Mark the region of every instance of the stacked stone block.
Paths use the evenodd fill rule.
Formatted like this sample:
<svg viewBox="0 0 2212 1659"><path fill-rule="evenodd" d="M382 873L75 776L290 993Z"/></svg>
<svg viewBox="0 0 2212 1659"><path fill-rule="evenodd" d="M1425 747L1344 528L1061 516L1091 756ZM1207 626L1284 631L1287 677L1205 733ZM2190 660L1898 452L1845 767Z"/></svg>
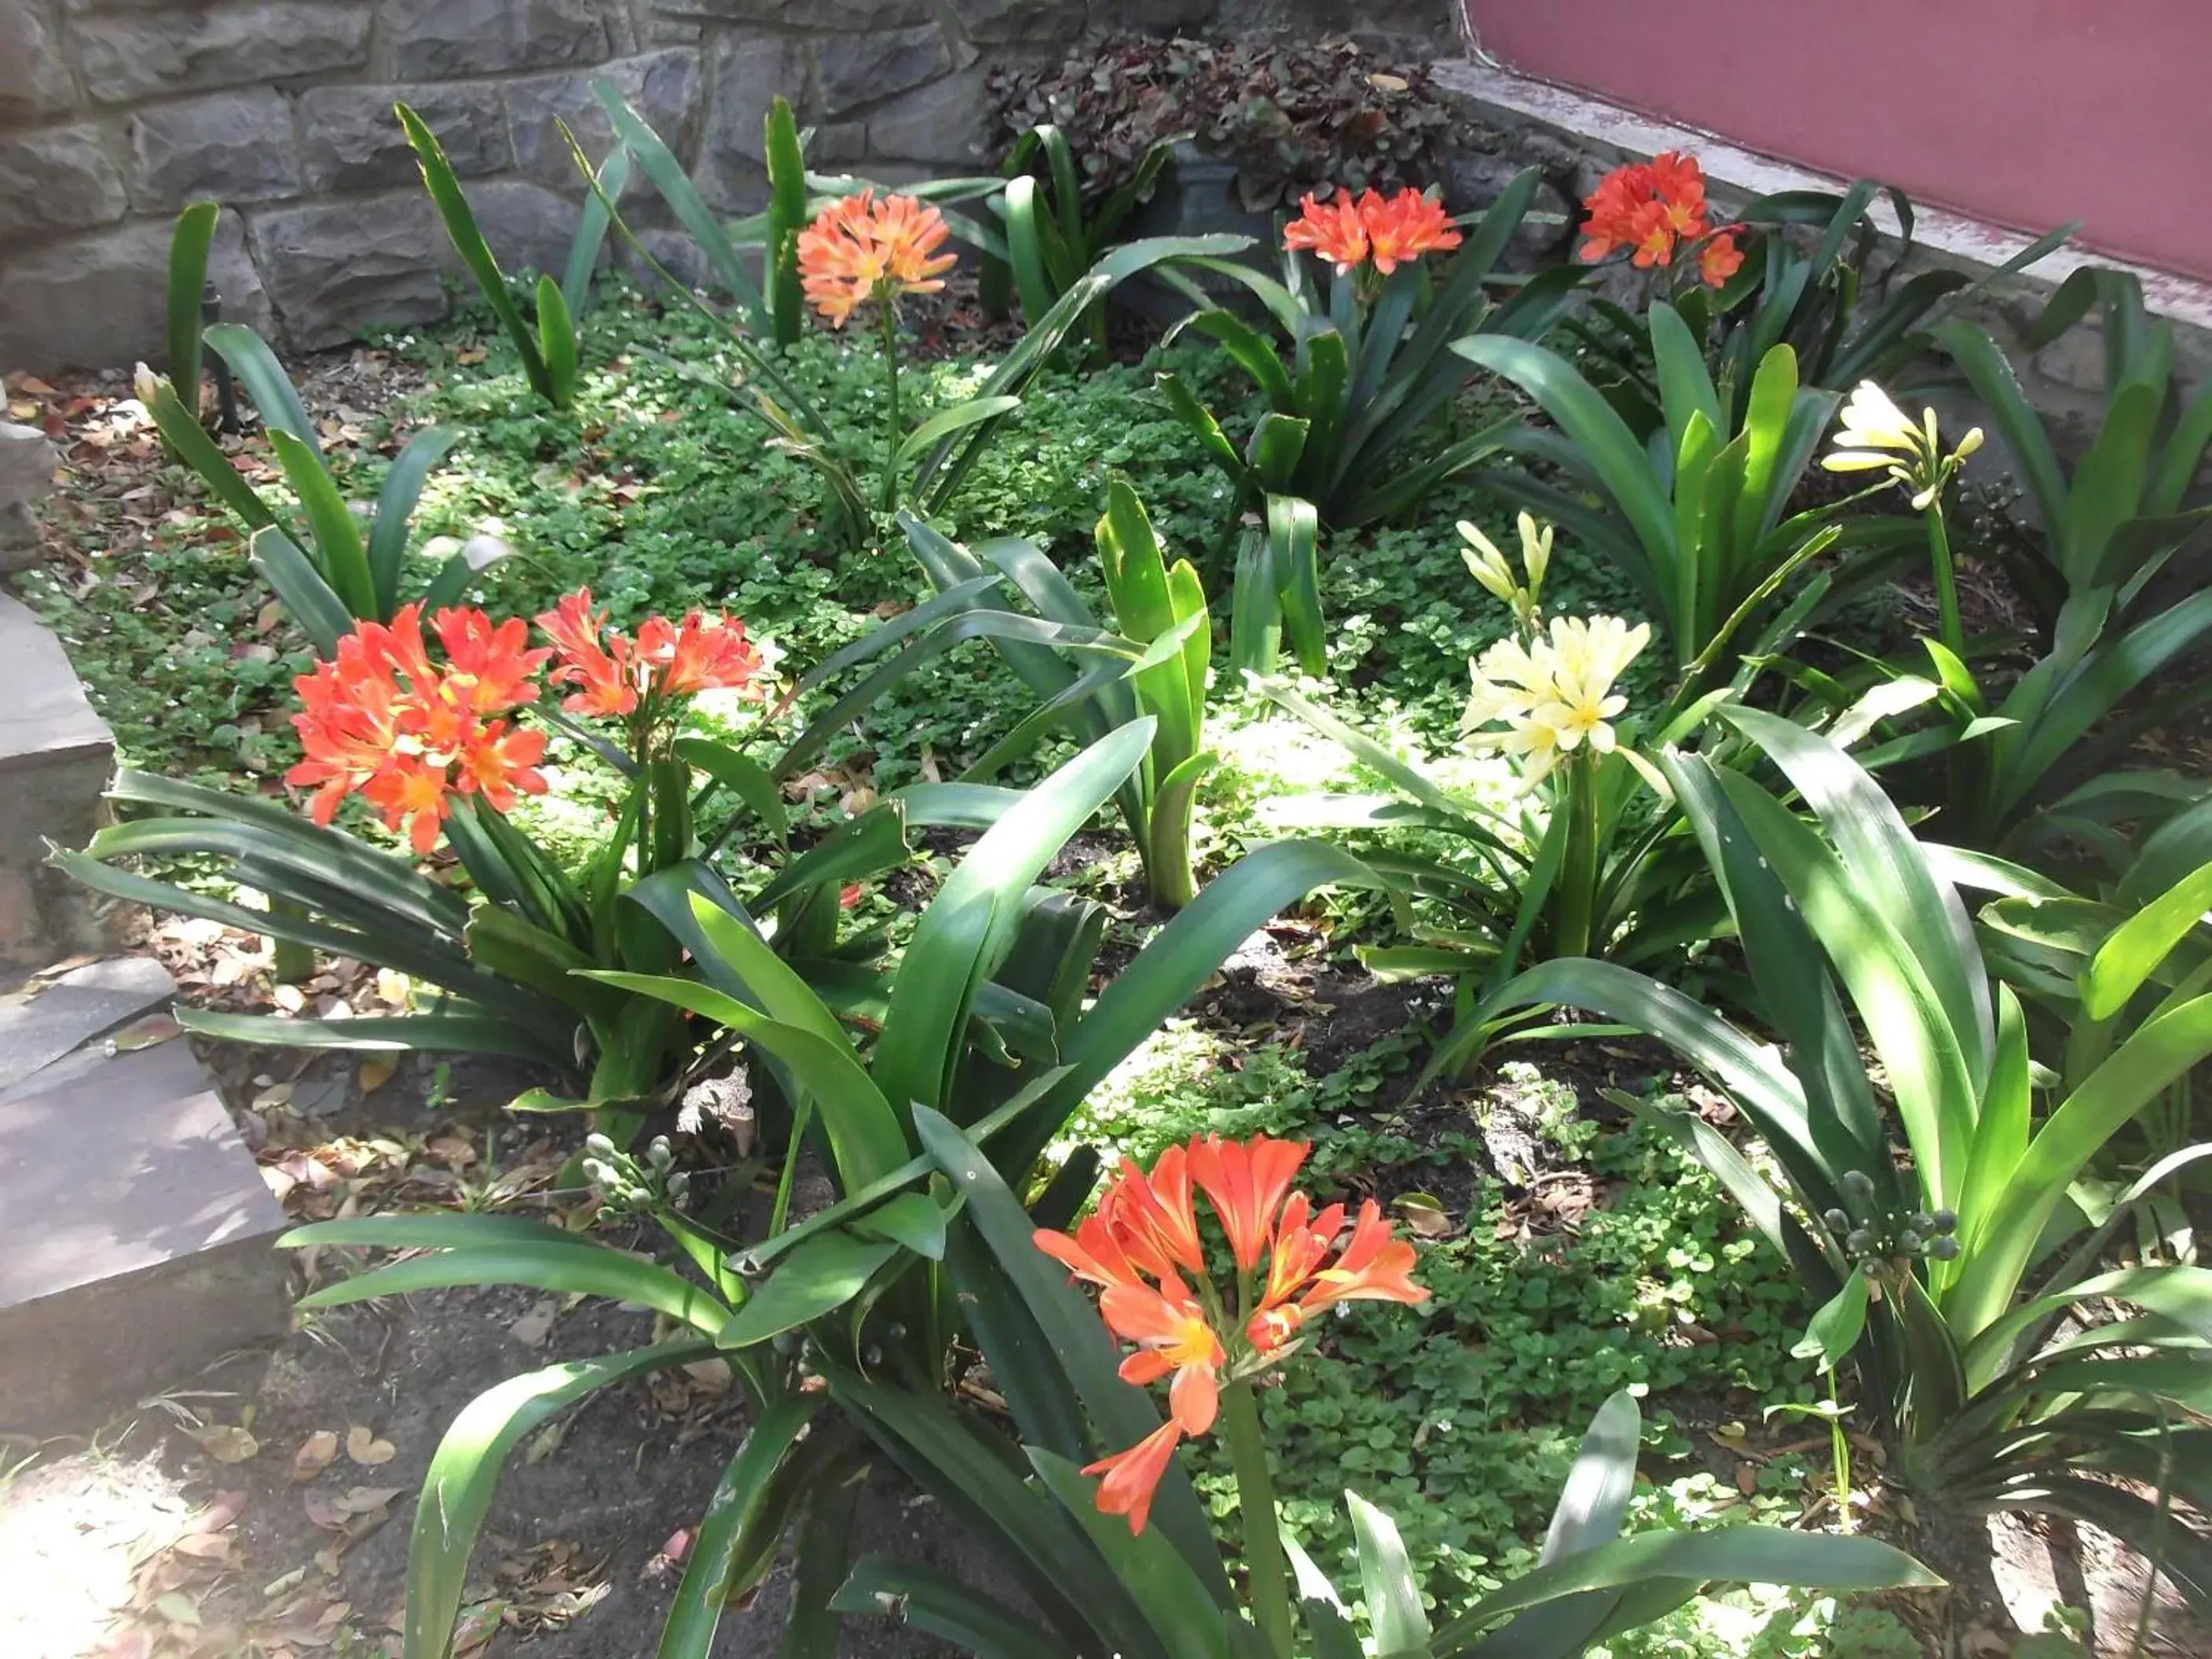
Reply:
<svg viewBox="0 0 2212 1659"><path fill-rule="evenodd" d="M0 368L124 366L160 353L167 240L177 209L206 197L227 207L210 267L229 318L253 324L293 350L332 345L369 324L407 325L441 317L457 267L390 110L395 99L412 104L442 138L503 264L559 268L582 192L554 118L566 118L596 157L609 141L590 83L611 77L660 131L718 209L740 214L765 202L760 122L774 94L790 95L817 132L812 160L900 179L975 165L985 131L984 81L989 64L1060 53L1087 28L1375 27L1340 0L0 0ZM1448 36L1453 0L1382 0L1382 23Z"/></svg>

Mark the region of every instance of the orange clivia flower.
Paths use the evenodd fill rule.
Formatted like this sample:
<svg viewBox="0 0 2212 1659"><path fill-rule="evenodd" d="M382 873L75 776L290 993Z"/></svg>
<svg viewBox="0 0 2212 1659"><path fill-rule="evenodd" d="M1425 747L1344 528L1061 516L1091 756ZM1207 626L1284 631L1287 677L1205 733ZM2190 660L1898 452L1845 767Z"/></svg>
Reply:
<svg viewBox="0 0 2212 1659"><path fill-rule="evenodd" d="M1247 1272L1257 1265L1291 1182L1309 1152L1308 1144L1275 1140L1260 1135L1249 1141L1226 1141L1209 1135L1190 1143L1188 1158L1192 1177L1205 1193L1227 1234L1237 1267Z"/></svg>
<svg viewBox="0 0 2212 1659"><path fill-rule="evenodd" d="M1089 1465L1081 1471L1085 1475L1103 1475L1097 1503L1102 1513L1127 1516L1132 1534L1141 1534L1146 1523L1152 1498L1170 1465L1182 1431L1172 1417L1131 1448Z"/></svg>
<svg viewBox="0 0 2212 1659"><path fill-rule="evenodd" d="M1310 252L1333 264L1339 276L1347 275L1367 260L1370 251L1366 224L1351 192L1339 189L1325 204L1310 191L1302 198L1299 215L1285 228L1285 250Z"/></svg>
<svg viewBox="0 0 2212 1659"><path fill-rule="evenodd" d="M956 254L937 252L950 235L939 210L913 198L893 194L877 201L872 191L863 191L830 204L798 237L795 254L806 300L835 326L842 328L861 303L891 303L900 295L938 292L943 288L942 275L957 263Z"/></svg>
<svg viewBox="0 0 2212 1659"><path fill-rule="evenodd" d="M606 612L592 611L591 592L586 586L561 599L553 610L535 617L538 627L553 641L559 665L548 678L550 684L580 687L562 702L568 712L607 718L623 718L636 709L639 693L630 667L631 645L626 635L608 632Z"/></svg>
<svg viewBox="0 0 2212 1659"><path fill-rule="evenodd" d="M1413 1245L1396 1237L1372 1199L1364 1201L1350 1237L1334 1262L1312 1273L1312 1287L1300 1299L1299 1306L1308 1314L1339 1302L1352 1300L1384 1300L1407 1303L1421 1301L1427 1294L1408 1277L1416 1261Z"/></svg>
<svg viewBox="0 0 2212 1659"><path fill-rule="evenodd" d="M1201 1434L1212 1429L1218 1408L1218 1376L1226 1358L1224 1347L1198 1304L1177 1280L1170 1279L1162 1291L1142 1285L1118 1285L1107 1289L1101 1298L1101 1315L1115 1335L1139 1346L1119 1367L1122 1380L1141 1386L1173 1374L1170 1406L1176 1420L1186 1433Z"/></svg>
<svg viewBox="0 0 2212 1659"><path fill-rule="evenodd" d="M748 641L743 623L726 615L709 620L694 610L675 625L657 616L642 622L635 639L609 626L607 612L593 610L588 587L565 596L535 621L553 643L557 664L549 677L550 684L579 687L562 704L568 712L610 718L628 718L643 708L657 712L667 701L714 689L764 695L754 684L763 666L760 652Z"/></svg>
<svg viewBox="0 0 2212 1659"><path fill-rule="evenodd" d="M1580 257L1588 263L1601 260L1616 252L1627 251L1638 268L1671 267L1679 250L1711 235L1705 176L1696 158L1679 152L1663 152L1648 162L1626 164L1607 174L1583 203L1586 211ZM1742 255L1725 232L1704 243L1698 253L1698 276L1706 283L1718 288L1741 265Z"/></svg>
<svg viewBox="0 0 2212 1659"><path fill-rule="evenodd" d="M481 610L448 607L436 613L432 624L448 663L444 685L475 714L487 714L536 701L540 690L534 679L554 653L550 648L528 648L528 624L520 618L511 618L495 625Z"/></svg>
<svg viewBox="0 0 2212 1659"><path fill-rule="evenodd" d="M1188 1152L1184 1147L1171 1146L1159 1157L1149 1178L1129 1159L1124 1158L1121 1176L1101 1200L1100 1211L1127 1258L1143 1272L1164 1279L1179 1270L1202 1274L1206 1266L1192 1197Z"/></svg>
<svg viewBox="0 0 2212 1659"><path fill-rule="evenodd" d="M750 690L763 665L760 653L748 641L743 622L724 616L709 622L694 610L673 627L661 617L648 618L638 629L636 649L639 660L655 675L653 695L665 697L690 696L708 690Z"/></svg>
<svg viewBox="0 0 2212 1659"><path fill-rule="evenodd" d="M358 793L379 809L388 829L406 831L417 854L429 852L450 813L453 793L480 793L496 810L507 811L518 793L542 793L547 783L534 768L544 750L541 734L514 731L501 716L539 696L533 678L550 653L526 648L527 628L518 621L495 625L482 611L448 607L432 623L450 661L442 671L431 662L417 606L410 605L386 624L363 621L339 642L333 658L294 682L303 707L292 719L306 757L285 775L288 784L315 787L309 811L318 823L329 824L345 795Z"/></svg>
<svg viewBox="0 0 2212 1659"><path fill-rule="evenodd" d="M1409 187L1385 198L1370 191L1362 196L1359 212L1368 234L1370 257L1376 270L1387 277L1398 265L1433 252L1448 251L1459 246L1462 239L1440 203Z"/></svg>
<svg viewBox="0 0 2212 1659"><path fill-rule="evenodd" d="M647 732L666 731L669 704L710 688L751 691L764 666L740 621L691 611L675 625L655 617L641 625L636 641L609 629L586 589L567 596L536 620L553 643L532 648L527 623L516 617L495 623L480 609L447 606L429 621L444 664L434 662L418 605L404 606L387 623L361 622L338 642L333 657L294 681L302 708L291 718L305 757L285 775L287 784L314 789L308 810L317 823L330 824L346 795L359 793L380 811L388 829L405 831L416 854L428 854L452 811L453 795L477 796L496 812L510 811L519 794L544 793L544 733L519 727L506 716L539 700L544 682L578 687L563 705L572 713L627 719L646 711Z"/></svg>
<svg viewBox="0 0 2212 1659"><path fill-rule="evenodd" d="M1715 288L1723 287L1742 266L1746 257L1730 233L1724 232L1712 237L1703 245L1698 255L1700 278L1705 284Z"/></svg>
<svg viewBox="0 0 2212 1659"><path fill-rule="evenodd" d="M1285 228L1285 249L1309 251L1333 264L1339 276L1349 275L1364 264L1386 277L1402 264L1429 252L1456 248L1462 239L1440 204L1410 186L1386 197L1370 189L1354 198L1348 191L1340 190L1324 204L1310 192L1302 198L1300 215Z"/></svg>
<svg viewBox="0 0 2212 1659"><path fill-rule="evenodd" d="M1289 1357L1309 1316L1338 1303L1374 1299L1416 1304L1428 1295L1410 1279L1413 1246L1396 1238L1372 1200L1365 1203L1340 1250L1346 1211L1338 1203L1316 1214L1306 1195L1289 1189L1310 1149L1306 1144L1257 1137L1243 1142L1207 1136L1163 1152L1150 1175L1126 1158L1090 1216L1071 1234L1038 1229L1034 1243L1079 1279L1101 1287L1100 1314L1112 1334L1135 1349L1121 1364L1121 1377L1140 1386L1170 1378L1169 1420L1136 1445L1089 1466L1084 1474L1104 1476L1097 1499L1102 1512L1127 1516L1132 1532L1142 1532L1155 1492L1182 1436L1208 1433L1216 1421L1223 1389L1239 1387ZM1205 1247L1192 1197L1194 1183L1204 1194L1236 1263L1233 1284L1217 1284L1205 1270Z"/></svg>

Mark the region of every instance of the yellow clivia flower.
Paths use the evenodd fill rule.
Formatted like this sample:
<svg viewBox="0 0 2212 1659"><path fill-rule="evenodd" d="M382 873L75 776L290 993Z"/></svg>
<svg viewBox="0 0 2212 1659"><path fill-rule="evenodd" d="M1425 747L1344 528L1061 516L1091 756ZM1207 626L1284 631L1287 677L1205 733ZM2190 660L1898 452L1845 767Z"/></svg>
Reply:
<svg viewBox="0 0 2212 1659"><path fill-rule="evenodd" d="M1620 617L1553 618L1548 632L1525 646L1515 640L1500 641L1470 665L1473 688L1462 729L1483 746L1520 758L1524 788L1541 781L1563 757L1585 747L1592 753L1613 753L1620 740L1612 722L1626 707L1627 699L1613 690L1620 676L1648 644L1652 631L1646 623L1632 627Z"/></svg>
<svg viewBox="0 0 2212 1659"><path fill-rule="evenodd" d="M1929 511L1961 463L1982 447L1984 436L1979 428L1970 429L1947 459L1943 453L1935 410L1924 408L1922 422L1916 423L1873 381L1863 381L1855 389L1843 410L1832 451L1822 459L1823 469L1838 473L1886 469L1892 479L1910 491L1915 511Z"/></svg>
<svg viewBox="0 0 2212 1659"><path fill-rule="evenodd" d="M1533 718L1556 729L1559 748L1569 751L1586 743L1593 752L1607 753L1615 748L1618 737L1610 721L1626 709L1627 699L1613 691L1614 682L1649 642L1651 629L1647 623L1632 628L1619 617L1601 617L1594 619L1554 618L1551 623L1555 696L1534 709Z"/></svg>
<svg viewBox="0 0 2212 1659"><path fill-rule="evenodd" d="M1518 514L1517 526L1522 543L1523 566L1531 593L1540 592L1548 567L1556 526L1547 524L1540 526L1527 510Z"/></svg>

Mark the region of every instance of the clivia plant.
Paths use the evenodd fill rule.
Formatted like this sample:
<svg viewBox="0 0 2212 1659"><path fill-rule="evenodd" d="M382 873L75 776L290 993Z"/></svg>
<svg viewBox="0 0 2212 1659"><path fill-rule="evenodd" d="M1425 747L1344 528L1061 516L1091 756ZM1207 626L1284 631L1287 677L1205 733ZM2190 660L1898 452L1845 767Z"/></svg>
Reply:
<svg viewBox="0 0 2212 1659"><path fill-rule="evenodd" d="M1927 349L1941 314L1965 296L2039 261L2080 229L2078 221L2057 228L1979 277L1940 266L1897 280L1914 250L1915 209L1904 191L1863 178L1840 193L1791 190L1749 198L1729 224L1716 231L1701 167L1694 156L1672 152L1613 169L1584 202L1583 259L1599 263L1625 251L1634 267L1665 270L1665 300L1688 324L1735 422L1743 420L1758 368L1778 346L1791 348L1806 385L1839 392L1868 378L1889 378ZM1664 382L1655 368L1649 319L1601 296L1564 325L1585 346L1590 377L1640 437L1663 425ZM1896 226L1893 238L1878 226L1872 210L1887 195Z"/></svg>
<svg viewBox="0 0 2212 1659"><path fill-rule="evenodd" d="M591 278L610 227L610 204L620 196L627 182L630 161L628 148L618 142L599 168L588 171L596 188L584 206L562 281L541 273L534 291L534 321L524 318L498 262L484 239L459 180L434 133L405 102L399 102L393 111L416 156L427 190L456 250L514 348L532 391L557 410L571 408L581 380L581 313L589 297Z"/></svg>
<svg viewBox="0 0 2212 1659"><path fill-rule="evenodd" d="M633 635L612 629L583 589L536 619L550 645L532 647L527 623L453 605L425 617L410 604L386 623L362 623L295 684L303 707L292 719L306 755L286 781L311 791L308 822L277 803L125 771L110 793L118 805L163 808L173 816L133 818L99 832L83 853L57 853L56 862L94 890L404 973L414 984L416 1011L392 1018L330 1020L179 1011L193 1028L236 1040L305 1047L470 1050L525 1056L550 1066L568 1092L540 1102L625 1110L683 1087L698 1040L673 1008L579 976L594 966L675 972L682 947L643 900L663 887L727 890L707 860L730 831L754 817L778 842L787 830L775 774L732 745L684 732L690 702L709 690L765 701L763 655L734 617L647 618ZM832 926L838 886L904 859L903 808L887 803L787 864L751 894L754 911L779 918L778 946L790 953L818 947L824 903ZM610 834L573 875L507 818L520 796L544 793L547 725L593 750L624 781ZM266 910L135 872L132 860L204 856L225 884L265 896ZM406 842L413 859L389 853L334 826L340 808L357 796ZM431 878L414 861L443 847L459 861L465 887ZM724 793L739 805L720 836L702 834L702 809Z"/></svg>
<svg viewBox="0 0 2212 1659"><path fill-rule="evenodd" d="M1165 909L1182 908L1197 890L1191 843L1196 788L1218 758L1204 744L1212 642L1210 613L1200 577L1188 559L1172 560L1128 479L1109 475L1105 510L1096 526L1095 541L1117 633L1103 629L1081 595L1035 545L1010 538L983 544L979 556L907 514L900 519L910 546L949 611L918 644L988 633L1011 668L1044 700L966 769L963 782L983 783L1058 732L1087 741L1140 718L1152 720L1154 738L1144 762L1115 797L1139 854L1150 899ZM1007 586L1018 592L1037 615L995 608L990 601Z"/></svg>
<svg viewBox="0 0 2212 1659"><path fill-rule="evenodd" d="M1446 974L1456 981L1456 1016L1428 1071L1470 1067L1508 1026L1485 1012L1485 996L1528 964L1561 956L1594 955L1654 968L1725 927L1726 915L1651 755L1696 732L1722 694L1632 712L1620 680L1651 642L1651 627L1613 617L1546 616L1542 599L1555 530L1521 514L1519 567L1474 524L1460 524L1463 557L1477 582L1512 611L1515 630L1468 664L1472 684L1462 729L1471 747L1509 758L1517 780L1504 805L1446 789L1354 726L1278 681L1257 681L1260 690L1390 782L1403 798L1326 793L1291 799L1272 812L1284 824L1376 832L1425 829L1462 843L1469 858L1449 860L1382 848L1367 849L1364 859L1394 884L1393 906L1413 943L1360 948L1369 969L1389 979Z"/></svg>
<svg viewBox="0 0 2212 1659"><path fill-rule="evenodd" d="M1786 670L1838 717L1885 733L1863 756L1870 769L1939 757L1937 834L1954 845L2020 858L2067 842L2091 847L2118 869L2127 866L2131 841L2205 797L2203 781L2171 770L2126 765L2138 737L2205 698L2203 684L2179 685L2130 708L2126 702L2161 670L2212 632L2212 592L2188 592L2154 614L2129 614L2109 586L2084 590L2062 609L2055 642L1998 696L1970 663L1959 615L1943 499L1962 462L1983 441L1978 428L1947 450L1931 409L1916 423L1870 382L1856 392L1826 466L1839 471L1878 471L1911 492L1911 507L1923 518L1936 580L1942 637L1922 641L1931 671L1920 676L1878 664L1872 689L1801 669Z"/></svg>
<svg viewBox="0 0 2212 1659"><path fill-rule="evenodd" d="M416 432L391 463L365 526L347 500L323 453L316 426L274 352L250 327L232 322L201 327L200 307L209 252L221 210L214 202L198 202L181 211L171 240L168 283L169 373L160 377L141 364L134 387L170 451L198 474L213 497L232 514L248 537L252 561L293 620L325 656L356 621L390 623L403 604L434 611L458 602L480 572L510 552L504 542L482 535L447 556L426 585L410 592L409 565L411 520L428 474L462 434L447 424ZM249 482L200 422L203 349L212 349L228 365L258 412L266 442L298 504L295 512L272 502Z"/></svg>
<svg viewBox="0 0 2212 1659"><path fill-rule="evenodd" d="M749 274L738 242L708 207L665 143L607 82L594 87L622 142L700 248L716 277L738 302L730 315L717 312L639 243L569 134L571 150L615 228L676 297L724 328L746 368L754 402L785 449L814 466L829 487L828 516L836 535L850 547L866 545L878 514L905 505L925 515L942 512L1029 386L1098 301L1127 277L1177 260L1227 258L1249 248L1249 238L1231 235L1147 238L1120 246L1093 260L1041 314L1028 318L1025 335L964 401L906 426L900 388L896 307L901 297L937 291L955 256L940 251L954 228L929 197L967 196L999 188L1000 181L961 179L881 193L863 181L807 174L795 153L796 136L771 108L767 135L777 172L775 202L761 221L761 237L770 241L772 299ZM878 461L855 463L863 443L837 430L766 348L792 337L795 282L806 304L836 328L872 305L883 335L889 414ZM792 233L803 192L793 184L794 164L805 189L822 192L805 228ZM874 465L873 489L863 483Z"/></svg>
<svg viewBox="0 0 2212 1659"><path fill-rule="evenodd" d="M849 1612L887 1614L989 1659L1060 1659L1116 1654L1143 1659L1352 1659L1364 1652L1443 1659L1490 1653L1560 1659L1671 1611L1714 1580L1794 1583L1832 1591L1936 1583L1917 1563L1882 1544L1759 1527L1619 1537L1635 1473L1638 1413L1625 1393L1600 1411L1555 1515L1539 1567L1434 1629L1424 1607L1425 1577L1386 1516L1349 1492L1370 1639L1363 1647L1350 1602L1280 1526L1255 1393L1284 1364L1320 1363L1328 1310L1350 1301L1419 1304L1415 1254L1367 1200L1354 1218L1291 1188L1309 1148L1303 1143L1203 1136L1163 1153L1149 1173L1127 1162L1075 1230L1022 1229L1019 1209L994 1192L969 1192L969 1212L989 1250L955 1273L963 1296L985 1285L1018 1290L1003 1322L979 1323L984 1350L1025 1442L1023 1462L1000 1453L988 1430L938 1401L924 1411L851 1378L830 1382L878 1444L998 1548L1043 1620L925 1567L873 1556L859 1561L833 1604ZM1242 1534L1243 1590L1234 1588L1176 1461L1181 1442L1219 1427L1231 1448ZM1168 1416L1158 1421L1140 1390L1168 1382ZM1045 1260L1101 1291L1097 1312ZM955 1141L944 1168L963 1166Z"/></svg>
<svg viewBox="0 0 2212 1659"><path fill-rule="evenodd" d="M1723 1090L1765 1144L1784 1191L1697 1116L1646 1107L1729 1189L1756 1226L1791 1260L1816 1309L1802 1352L1857 1369L1862 1410L1890 1442L1896 1475L1923 1501L1964 1511L2037 1510L2094 1522L2155 1558L2197 1605L2212 1603L2212 1491L2204 1479L2211 1397L2198 1356L2212 1320L2212 1272L2181 1262L2116 1262L2107 1252L2118 1230L2170 1171L2208 1149L2172 1153L2093 1218L2071 1193L2103 1147L2212 1051L2212 1000L2199 974L2146 1000L2141 1024L2101 1035L2087 1066L2042 1103L2021 1002L1990 973L1959 895L1869 774L1828 739L1765 711L1730 707L1719 716L1765 752L1812 811L1809 823L1748 777L1694 756L1665 757L1664 765L1725 894L1771 1043L1629 969L1588 959L1547 963L1502 988L1495 1008L1579 1008L1664 1040ZM2114 1015L2144 988L2180 933L2159 923L2095 969L2088 1014Z"/></svg>
<svg viewBox="0 0 2212 1659"><path fill-rule="evenodd" d="M1107 919L1103 908L1039 884L1047 866L1141 762L1152 735L1142 722L1115 731L1006 806L948 876L890 967L840 959L812 985L727 889L664 872L638 901L690 957L647 972L599 969L574 975L579 985L695 1017L744 1066L758 1116L759 1153L735 1177L773 1189L764 1231L745 1237L693 1196L666 1150L628 1153L610 1137L589 1142L589 1171L609 1212L649 1218L662 1236L656 1261L582 1233L503 1215L389 1215L320 1224L289 1234L286 1244L410 1251L315 1291L303 1305L319 1308L448 1285L514 1284L638 1304L665 1316L670 1334L647 1346L525 1373L489 1391L462 1413L434 1460L416 1516L404 1620L410 1659L445 1654L501 1462L545 1416L628 1376L717 1357L727 1361L755 1415L700 1528L662 1638L663 1654L705 1656L722 1611L760 1581L788 1531L800 1540L787 1652L826 1658L839 1650L828 1603L849 1569L853 1480L878 1426L895 1422L921 1446L941 1449L933 1425L966 1425L946 1398L975 1345L991 1352L996 1386L1020 1407L1071 1416L1077 1396L1041 1397L1030 1370L1073 1349L1024 1339L1025 1296L993 1266L999 1240L1012 1239L1031 1276L1053 1277L1029 1241L1038 1225L1064 1226L1096 1177L1096 1158L1078 1153L1038 1190L1032 1210L1016 1199L1079 1104L1273 914L1326 882L1372 883L1349 855L1310 842L1259 848L1219 877L1091 996ZM796 1177L805 1159L817 1160L836 1200L804 1215L793 1204ZM1159 1499L1200 1535L1196 1501L1185 1483ZM947 1498L961 1511L991 1489L988 1467ZM1142 1398L1115 1382L1132 1439ZM982 1454L1003 1468L1004 1439Z"/></svg>
<svg viewBox="0 0 2212 1659"><path fill-rule="evenodd" d="M1565 266L1528 279L1513 296L1493 307L1486 291L1498 263L1528 212L1539 181L1533 169L1516 178L1465 236L1437 202L1419 191L1308 195L1285 233L1285 281L1225 263L1208 267L1249 289L1289 344L1288 358L1255 326L1218 306L1197 312L1187 325L1216 340L1260 391L1267 406L1241 448L1175 374L1160 376L1163 394L1236 487L1229 525L1262 511L1267 530L1250 538L1237 568L1239 614L1278 615L1306 672L1322 672L1323 636L1313 570L1316 528L1346 529L1407 509L1492 453L1502 426L1486 427L1412 465L1397 459L1407 440L1443 413L1472 373L1446 346L1480 330L1536 338L1554 321L1580 274ZM1248 626L1236 665L1264 672L1273 662L1255 647L1266 630ZM1310 254L1330 271L1325 295L1304 256Z"/></svg>

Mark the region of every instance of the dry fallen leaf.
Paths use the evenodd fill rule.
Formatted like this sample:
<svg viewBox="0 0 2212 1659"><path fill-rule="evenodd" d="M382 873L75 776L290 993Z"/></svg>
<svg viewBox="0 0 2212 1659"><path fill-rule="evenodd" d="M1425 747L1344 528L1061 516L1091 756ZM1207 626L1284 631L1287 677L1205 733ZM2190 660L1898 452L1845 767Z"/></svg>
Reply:
<svg viewBox="0 0 2212 1659"><path fill-rule="evenodd" d="M541 1300L510 1324L510 1334L525 1346L533 1348L542 1346L549 1338L559 1309L558 1298L548 1297Z"/></svg>
<svg viewBox="0 0 2212 1659"><path fill-rule="evenodd" d="M359 1088L363 1096L374 1093L391 1079L396 1070L395 1063L386 1060L368 1060L361 1062L358 1070Z"/></svg>
<svg viewBox="0 0 2212 1659"><path fill-rule="evenodd" d="M1438 1200L1425 1193L1407 1194L1396 1200L1395 1206L1404 1218L1409 1229L1418 1236L1425 1238L1437 1238L1449 1236L1454 1231L1453 1224Z"/></svg>
<svg viewBox="0 0 2212 1659"><path fill-rule="evenodd" d="M291 1478L295 1482L304 1482L313 1480L336 1459L339 1444L338 1437L334 1431L320 1430L311 1434L298 1449L292 1460Z"/></svg>
<svg viewBox="0 0 2212 1659"><path fill-rule="evenodd" d="M349 1426L345 1444L348 1457L355 1463L374 1467L391 1461L396 1455L396 1448L392 1442L378 1438L371 1429L360 1424Z"/></svg>
<svg viewBox="0 0 2212 1659"><path fill-rule="evenodd" d="M253 1457L258 1450L258 1442L248 1430L238 1425L210 1425L185 1431L215 1460L227 1464L242 1462Z"/></svg>

